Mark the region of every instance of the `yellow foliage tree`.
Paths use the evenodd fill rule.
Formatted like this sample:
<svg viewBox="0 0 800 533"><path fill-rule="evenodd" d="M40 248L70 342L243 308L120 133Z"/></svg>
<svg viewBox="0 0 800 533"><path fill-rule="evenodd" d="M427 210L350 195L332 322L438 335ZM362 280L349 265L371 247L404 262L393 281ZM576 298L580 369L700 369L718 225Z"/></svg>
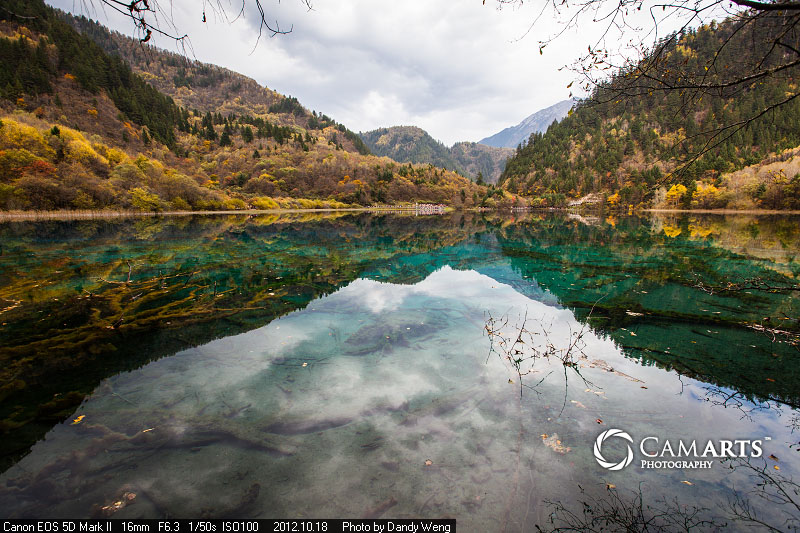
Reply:
<svg viewBox="0 0 800 533"><path fill-rule="evenodd" d="M139 211L148 212L157 212L162 210L163 206L161 200L157 195L152 193L141 187L137 187L130 191L130 201L132 206Z"/></svg>
<svg viewBox="0 0 800 533"><path fill-rule="evenodd" d="M85 163L95 162L105 166L109 165L108 160L104 157L97 153L94 149L85 139L79 140L70 140L66 145L65 150L68 157L78 162Z"/></svg>
<svg viewBox="0 0 800 533"><path fill-rule="evenodd" d="M681 184L676 184L671 187L667 192L666 196L667 202L676 206L684 196L687 192L687 188Z"/></svg>
<svg viewBox="0 0 800 533"><path fill-rule="evenodd" d="M122 163L129 162L130 160L129 156L123 151L119 149L115 148L107 148L103 154L106 158L111 166L114 167Z"/></svg>
<svg viewBox="0 0 800 533"><path fill-rule="evenodd" d="M55 156L55 152L51 146L46 141L44 136L36 128L9 118L3 118L2 121L3 126L0 130L0 149L5 148L19 148L24 149L40 157L52 160Z"/></svg>
<svg viewBox="0 0 800 533"><path fill-rule="evenodd" d="M697 188L692 194L692 207L709 209L724 206L724 197L723 192L712 184L707 184L703 182L697 182Z"/></svg>

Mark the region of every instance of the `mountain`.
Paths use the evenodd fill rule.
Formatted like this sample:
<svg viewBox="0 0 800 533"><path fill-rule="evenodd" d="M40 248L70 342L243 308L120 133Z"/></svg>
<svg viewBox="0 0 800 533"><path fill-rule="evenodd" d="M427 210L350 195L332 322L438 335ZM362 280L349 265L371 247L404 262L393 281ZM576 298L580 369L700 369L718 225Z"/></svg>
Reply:
<svg viewBox="0 0 800 533"><path fill-rule="evenodd" d="M598 87L590 98L577 104L573 113L542 133L535 133L507 164L499 184L507 191L531 198L533 205L559 206L591 194L612 207L726 208L739 209L800 209L800 161L794 148L800 146L800 99L796 99L800 65L779 66L786 61L784 51L757 46L753 43L778 42L791 51L800 48L800 34L786 30L779 17L763 17L747 24L738 19L715 22L665 37L656 48L658 56L643 58L641 63L614 75ZM721 87L717 90L699 94L668 89L679 84L687 85L698 79L703 87ZM752 82L752 74L762 67L770 72L756 83ZM648 68L658 68L657 74L639 75ZM624 91L635 92L635 97L623 97Z"/></svg>
<svg viewBox="0 0 800 533"><path fill-rule="evenodd" d="M514 150L507 148L500 148L472 142L457 142L450 149L451 154L471 178L476 179L479 174L483 176L486 183L496 184L504 169L507 160L515 154Z"/></svg>
<svg viewBox="0 0 800 533"><path fill-rule="evenodd" d="M499 189L480 186L453 171L428 165L400 165L388 158L372 155L359 136L326 115L308 110L295 98L279 94L238 73L171 54L116 33L82 17L73 17L45 5L41 0L6 0L0 14L0 157L0 210L104 209L151 211L340 207L378 203L431 202L462 206L503 204L513 198Z"/></svg>
<svg viewBox="0 0 800 533"><path fill-rule="evenodd" d="M453 147L449 148L420 128L413 126L397 126L388 128L382 128L359 134L373 154L389 157L403 163L429 164L454 170L473 179L478 179L479 172L487 183L496 183L504 167L506 159L513 155L514 151L468 142L456 143Z"/></svg>
<svg viewBox="0 0 800 533"><path fill-rule="evenodd" d="M451 154L449 148L439 141L430 136L425 130L414 126L396 126L389 128L381 128L367 132L360 132L361 138L373 153L390 158L402 163L412 162L410 163L430 164L444 168L448 168L464 174L464 171Z"/></svg>
<svg viewBox="0 0 800 533"><path fill-rule="evenodd" d="M568 99L536 112L526 118L516 126L506 128L500 132L479 141L482 144L497 147L515 148L522 143L526 143L532 133L540 133L545 132L550 125L555 121L559 121L566 117L570 109L574 106L576 101L572 99Z"/></svg>
<svg viewBox="0 0 800 533"><path fill-rule="evenodd" d="M137 40L109 30L98 23L89 19L63 14L62 19L96 43L111 57L119 57L152 86L172 98L180 105L201 113L212 112L226 117L232 115L271 115L283 126L296 126L312 129L323 129L328 125L334 125L343 135L345 139L336 139L343 148L366 155L370 152L356 134L324 115L306 110L296 98L285 96L259 84L251 78L225 68L189 59L182 55L143 45Z"/></svg>

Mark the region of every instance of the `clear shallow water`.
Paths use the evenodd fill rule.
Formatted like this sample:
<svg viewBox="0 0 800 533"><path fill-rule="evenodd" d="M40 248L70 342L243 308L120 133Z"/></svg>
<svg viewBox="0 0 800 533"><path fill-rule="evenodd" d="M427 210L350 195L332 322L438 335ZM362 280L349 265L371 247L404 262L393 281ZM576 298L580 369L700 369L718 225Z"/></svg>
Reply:
<svg viewBox="0 0 800 533"><path fill-rule="evenodd" d="M546 523L554 501L579 510L581 497L608 498L608 484L628 500L640 487L648 503L677 498L681 504L715 509L755 486L754 478L717 462L710 470L605 470L596 463L591 446L602 429L621 428L633 435L704 441L711 439L765 439L766 465L787 479L797 475L793 404L797 400L796 347L775 341L741 324L761 315L798 317L793 294L709 295L695 286L719 276L762 277L786 282L794 260L733 253L712 238L670 238L656 222L632 220L626 228L546 217L525 220L357 218L264 224L244 220L206 221L179 231L168 223L144 239L112 226L84 241L73 237L76 224L44 232L46 238L12 244L13 253L4 252L5 265L22 264L29 250L45 265L65 256L80 268L51 277L46 296L36 292L5 316L49 310L53 297L89 306L88 317L56 330L62 335L100 331L88 346L108 346L80 356L71 374L80 377L44 399L11 392L5 401L7 433L22 442L61 405L66 413L0 476L0 513L6 516L87 517L131 492L137 497L113 517L370 517L455 517L463 530L527 530ZM581 349L574 352L579 375L554 358L537 360L521 391L516 370L490 350L486 317L509 317L508 332L527 314L529 329L562 350L582 331ZM794 516L790 507L751 498L753 509L776 520ZM19 267L7 277L3 298L18 295L31 270ZM25 352L25 337L6 335L3 355L11 360ZM123 322L115 328L116 316L96 301L101 295L123 307ZM58 401L88 387L77 408ZM128 261L135 261L131 283L121 287L106 282L128 278ZM107 280L101 283L84 271L92 267ZM190 274L164 279L177 266ZM29 332L36 355L42 340ZM19 335L25 324L5 322ZM721 394L736 395L723 406ZM72 344L63 355L80 353ZM182 339L191 347L173 348Z"/></svg>

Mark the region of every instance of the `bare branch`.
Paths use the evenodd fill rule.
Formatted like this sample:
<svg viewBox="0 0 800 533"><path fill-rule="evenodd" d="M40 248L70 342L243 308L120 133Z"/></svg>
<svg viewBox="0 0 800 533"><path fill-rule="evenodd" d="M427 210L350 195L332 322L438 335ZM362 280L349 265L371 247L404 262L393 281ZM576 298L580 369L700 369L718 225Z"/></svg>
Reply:
<svg viewBox="0 0 800 533"><path fill-rule="evenodd" d="M188 39L188 35L179 31L172 12L172 2L169 3L169 9L163 8L163 0L86 0L90 3L98 2L129 18L132 22L141 42L146 43L156 34L181 43ZM273 21L269 18L262 0L251 0L258 13L258 34L255 47L265 32L272 37L278 35L284 35L292 32L293 26L286 30L282 29L278 21ZM235 16L231 19L228 14L225 4L220 0L204 0L198 10L202 15L202 22L207 22L207 9L230 24L246 14L247 0L241 0ZM300 0L310 11L312 8L311 0Z"/></svg>

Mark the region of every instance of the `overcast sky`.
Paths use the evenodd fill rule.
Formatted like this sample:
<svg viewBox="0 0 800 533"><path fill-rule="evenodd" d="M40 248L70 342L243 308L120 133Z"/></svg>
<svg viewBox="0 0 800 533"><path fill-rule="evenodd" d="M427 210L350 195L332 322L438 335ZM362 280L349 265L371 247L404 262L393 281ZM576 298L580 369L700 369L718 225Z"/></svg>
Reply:
<svg viewBox="0 0 800 533"><path fill-rule="evenodd" d="M181 33L189 34L195 58L240 72L281 93L297 97L304 106L327 114L356 132L397 125L417 125L448 145L460 140L476 141L513 125L538 110L569 97L567 86L576 75L563 67L584 52L599 28L584 27L580 34L571 30L539 55L539 41L557 29L553 22L537 24L534 31L523 37L540 7L534 2L498 10L494 0L427 0L314 0L311 12L298 0L262 0L270 20L277 20L283 29L293 28L291 34L262 38L255 49L258 23L251 9L244 17L229 23L206 11L207 24L202 22L203 4L195 0L172 0L172 17ZM47 0L51 5L76 13L81 13L128 35L136 34L130 20L101 7L99 0ZM222 0L234 17L241 0ZM154 38L155 44L174 51L175 42ZM256 6L254 0L247 0L248 9ZM170 0L161 0L161 4L170 7Z"/></svg>

